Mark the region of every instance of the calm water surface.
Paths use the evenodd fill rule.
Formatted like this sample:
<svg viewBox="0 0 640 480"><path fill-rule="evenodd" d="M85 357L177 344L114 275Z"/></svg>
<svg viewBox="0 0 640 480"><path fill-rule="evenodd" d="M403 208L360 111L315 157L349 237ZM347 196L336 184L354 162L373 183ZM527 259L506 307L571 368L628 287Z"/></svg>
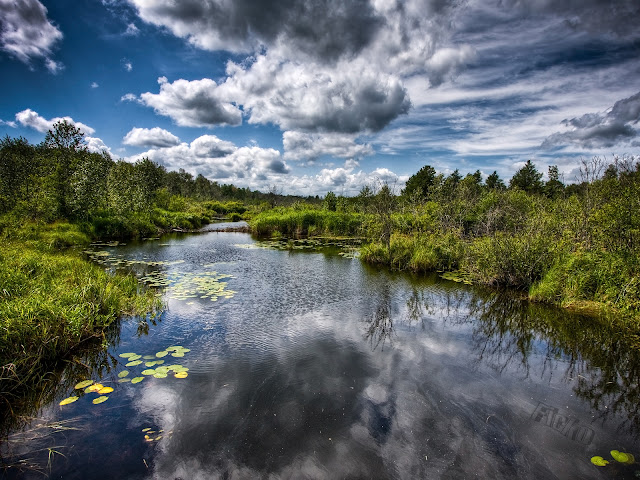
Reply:
<svg viewBox="0 0 640 480"><path fill-rule="evenodd" d="M68 375L53 404L43 408L38 421L73 427L9 446L14 458L31 459L53 478L75 479L344 478L418 478L565 479L634 478L640 466L615 463L608 452L615 449L640 455L638 444L638 384L640 360L619 340L594 322L552 309L523 303L512 297L458 285L435 278L421 279L374 269L329 249L321 252L259 248L248 234L215 232L106 248L109 263L137 260L133 268L150 282L169 282L163 292L168 308L155 322L124 321L117 340L90 378L115 389L101 405L91 403L99 394L86 393L74 403L60 407L57 402L74 393L73 384L86 378ZM189 369L187 378L145 376L145 364L128 367L121 353L152 355L176 344L191 350L182 357L163 356L166 365L179 364ZM3 474L9 478L43 478L36 471L10 469ZM117 382L124 369L145 379L137 384ZM595 454L612 461L601 469L589 463ZM213 302L209 294L217 288L221 296Z"/></svg>

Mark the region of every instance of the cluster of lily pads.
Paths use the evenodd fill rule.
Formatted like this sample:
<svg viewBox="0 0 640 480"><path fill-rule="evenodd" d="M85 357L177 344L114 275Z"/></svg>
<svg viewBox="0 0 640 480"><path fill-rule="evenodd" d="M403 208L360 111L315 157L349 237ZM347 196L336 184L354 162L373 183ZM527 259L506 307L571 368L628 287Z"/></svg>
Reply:
<svg viewBox="0 0 640 480"><path fill-rule="evenodd" d="M239 248L252 249L260 248L267 249L272 249L285 251L290 250L316 250L327 247L336 247L344 250L338 254L347 258L354 258L358 256L357 250L353 245L360 243L356 239L352 239L348 242L343 242L318 238L310 238L305 239L293 239L261 240L254 243L246 244L236 244L235 246Z"/></svg>
<svg viewBox="0 0 640 480"><path fill-rule="evenodd" d="M136 384L141 382L148 376L152 376L156 378L167 378L171 372L175 378L182 379L187 378L189 369L179 364L169 365L165 365L164 357L171 356L175 358L182 358L191 350L182 346L177 345L171 346L152 355L140 355L133 352L123 353L118 356L127 360L126 367L133 368L144 364L145 369L140 372L141 376L134 376L130 378L131 371L125 369L118 373L119 383L127 383ZM99 396L92 401L93 404L99 404L107 401L109 397L106 394L113 392L113 388L94 381L90 380L84 380L75 385L74 390L84 390L84 394L97 393ZM77 395L72 395L58 403L62 406L70 404L81 398Z"/></svg>
<svg viewBox="0 0 640 480"><path fill-rule="evenodd" d="M612 458L617 462L627 465L631 465L635 463L635 457L631 453L621 452L617 450L611 450L610 453ZM595 456L591 458L591 463L599 467L603 467L609 464L610 462L601 456Z"/></svg>
<svg viewBox="0 0 640 480"><path fill-rule="evenodd" d="M166 261L129 260L120 255L112 255L107 251L100 251L88 250L84 252L96 263L113 268L127 268L131 270L139 277L140 281L153 288L166 288L171 295L170 299L185 300L194 298L209 299L216 302L219 298L230 299L236 292L227 289L227 283L220 280L233 277L231 275L221 274L214 271L208 271L195 273L191 272L168 272L159 270L148 272L140 272L141 267L158 267L176 265L184 262L184 260Z"/></svg>
<svg viewBox="0 0 640 480"><path fill-rule="evenodd" d="M95 382L92 380L84 380L75 385L74 390L84 390L84 394L95 393L99 395L99 396L93 399L92 404L99 404L107 401L109 397L105 395L114 391L113 387L105 386L100 383ZM67 405L76 401L80 398L78 395L73 395L58 403L62 406Z"/></svg>
<svg viewBox="0 0 640 480"><path fill-rule="evenodd" d="M145 369L140 372L142 376L135 376L129 379L130 370L122 370L118 375L119 378L118 383L125 383L130 382L133 384L143 381L146 376L152 376L156 378L166 378L172 371L175 378L183 379L188 376L188 368L178 364L172 365L165 365L165 360L162 358L170 355L176 358L181 358L191 350L181 346L171 346L163 350L159 351L154 355L147 355L143 356L132 352L123 353L118 356L127 360L126 367L135 367L144 364Z"/></svg>

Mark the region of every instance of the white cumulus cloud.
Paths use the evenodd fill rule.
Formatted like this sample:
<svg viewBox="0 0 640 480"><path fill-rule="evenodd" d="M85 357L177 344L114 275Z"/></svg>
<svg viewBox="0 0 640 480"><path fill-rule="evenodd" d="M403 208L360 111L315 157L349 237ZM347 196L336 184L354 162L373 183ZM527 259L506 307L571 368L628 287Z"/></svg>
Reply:
<svg viewBox="0 0 640 480"><path fill-rule="evenodd" d="M51 23L47 16L47 10L42 3L37 0L0 0L0 48L12 56L27 64L34 58L43 58L48 71L55 73L61 69L62 65L51 58L55 44L62 39L63 35L61 31Z"/></svg>
<svg viewBox="0 0 640 480"><path fill-rule="evenodd" d="M94 129L80 122L74 121L70 116L60 117L56 117L48 120L41 116L36 112L30 109L26 109L15 114L16 120L20 125L34 129L42 133L44 133L51 129L56 122L65 120L74 125L87 135L91 135L96 132Z"/></svg>
<svg viewBox="0 0 640 480"><path fill-rule="evenodd" d="M180 141L179 138L168 131L158 127L150 128L152 129L134 127L125 136L122 143L126 145L139 146L165 147L179 145Z"/></svg>

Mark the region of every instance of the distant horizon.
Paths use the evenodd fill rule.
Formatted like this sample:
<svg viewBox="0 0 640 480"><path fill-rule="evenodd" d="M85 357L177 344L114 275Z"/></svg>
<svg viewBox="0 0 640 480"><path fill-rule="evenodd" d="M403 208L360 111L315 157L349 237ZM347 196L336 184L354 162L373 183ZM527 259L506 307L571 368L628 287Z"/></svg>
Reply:
<svg viewBox="0 0 640 480"><path fill-rule="evenodd" d="M380 181L399 186L426 164L447 176L457 168L462 175L480 170L484 179L495 170L506 183L530 159L546 177L548 165L557 165L566 183L577 181L580 158L640 154L640 33L634 22L640 15L640 4L635 0L567 2L529 1L356 0L220 1L185 2L136 0L68 1L0 0L0 61L3 101L0 107L0 135L40 142L56 120L67 119L83 130L90 151L107 151L113 158L134 161L145 156L172 171L181 168L219 183L263 191L277 184L285 195L323 196L330 191L350 197L363 187Z"/></svg>

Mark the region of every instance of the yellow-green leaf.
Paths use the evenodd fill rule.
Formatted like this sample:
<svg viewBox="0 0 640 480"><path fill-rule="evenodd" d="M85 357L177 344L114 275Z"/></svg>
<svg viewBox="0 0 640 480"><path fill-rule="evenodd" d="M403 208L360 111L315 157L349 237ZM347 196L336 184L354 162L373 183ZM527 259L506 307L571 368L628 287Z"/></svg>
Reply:
<svg viewBox="0 0 640 480"><path fill-rule="evenodd" d="M79 397L75 396L71 396L63 400L58 404L62 406L63 406L74 402L78 400Z"/></svg>
<svg viewBox="0 0 640 480"><path fill-rule="evenodd" d="M167 374L166 373L156 372L154 375L155 378L166 378L167 376Z"/></svg>
<svg viewBox="0 0 640 480"><path fill-rule="evenodd" d="M97 392L98 391L104 387L102 384L96 383L90 386L85 389L85 393Z"/></svg>
<svg viewBox="0 0 640 480"><path fill-rule="evenodd" d="M128 378L122 378L117 381L120 383L126 383L132 381Z"/></svg>
<svg viewBox="0 0 640 480"><path fill-rule="evenodd" d="M146 369L146 370L141 371L142 375L153 375L157 372L155 370L151 369Z"/></svg>
<svg viewBox="0 0 640 480"><path fill-rule="evenodd" d="M115 390L111 387L103 387L103 388L97 391L97 393L102 395L105 394L113 392Z"/></svg>
<svg viewBox="0 0 640 480"><path fill-rule="evenodd" d="M75 385L75 389L83 389L88 386L94 383L93 380L84 380L86 381L82 381Z"/></svg>
<svg viewBox="0 0 640 480"><path fill-rule="evenodd" d="M97 404L99 404L104 402L109 399L108 398L107 396L101 396L95 399L94 399L92 403Z"/></svg>
<svg viewBox="0 0 640 480"><path fill-rule="evenodd" d="M618 462L626 464L631 464L635 463L635 459L632 454L627 453L618 451L613 449L610 453L613 458Z"/></svg>
<svg viewBox="0 0 640 480"><path fill-rule="evenodd" d="M591 458L591 463L597 466L603 467L610 463L602 457L600 456L595 456Z"/></svg>
<svg viewBox="0 0 640 480"><path fill-rule="evenodd" d="M131 352L127 353L123 353L119 354L119 357L124 358L128 358L132 356L137 355L135 353Z"/></svg>
<svg viewBox="0 0 640 480"><path fill-rule="evenodd" d="M129 372L128 370L122 370L118 375L119 378L123 378L127 376L128 376Z"/></svg>
<svg viewBox="0 0 640 480"><path fill-rule="evenodd" d="M131 380L132 385L140 382L144 380L144 377L136 377Z"/></svg>
<svg viewBox="0 0 640 480"><path fill-rule="evenodd" d="M130 367L139 365L144 362L140 361L142 360L135 360L137 361L132 361L126 364L125 366Z"/></svg>
<svg viewBox="0 0 640 480"><path fill-rule="evenodd" d="M168 353L168 351L164 350L165 351L160 351L156 353L156 357L160 358L166 356Z"/></svg>
<svg viewBox="0 0 640 480"><path fill-rule="evenodd" d="M189 374L185 371L180 371L182 372L175 373L175 378L181 378L179 379L186 378L188 375Z"/></svg>

